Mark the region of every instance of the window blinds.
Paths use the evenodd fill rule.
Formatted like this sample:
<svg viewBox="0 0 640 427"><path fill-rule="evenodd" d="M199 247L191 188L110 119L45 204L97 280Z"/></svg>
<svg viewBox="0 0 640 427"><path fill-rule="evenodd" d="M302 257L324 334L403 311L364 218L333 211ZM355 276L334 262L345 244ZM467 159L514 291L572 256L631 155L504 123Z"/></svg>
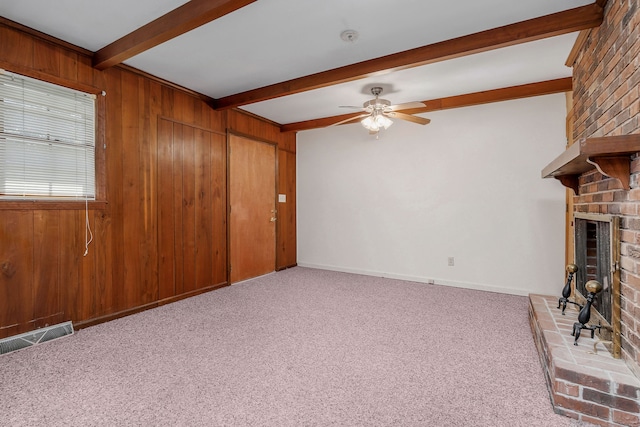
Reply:
<svg viewBox="0 0 640 427"><path fill-rule="evenodd" d="M95 96L60 86L0 70L0 199L95 199Z"/></svg>

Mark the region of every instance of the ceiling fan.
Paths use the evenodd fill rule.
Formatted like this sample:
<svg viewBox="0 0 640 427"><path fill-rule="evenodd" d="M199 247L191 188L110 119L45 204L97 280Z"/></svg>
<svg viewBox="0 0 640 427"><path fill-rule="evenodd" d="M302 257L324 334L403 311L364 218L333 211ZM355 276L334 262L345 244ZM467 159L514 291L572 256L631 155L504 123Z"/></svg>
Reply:
<svg viewBox="0 0 640 427"><path fill-rule="evenodd" d="M386 129L394 122L389 118L396 118L423 125L430 123L430 119L420 117L398 111L403 110L426 107L423 102L414 102L392 105L390 101L378 97L382 92L382 87L372 87L371 92L375 98L364 103L362 107L352 106L341 106L341 108L345 108L362 109L364 113L333 124L332 126L342 124L361 119L361 124L368 130L370 134L376 134L382 129Z"/></svg>

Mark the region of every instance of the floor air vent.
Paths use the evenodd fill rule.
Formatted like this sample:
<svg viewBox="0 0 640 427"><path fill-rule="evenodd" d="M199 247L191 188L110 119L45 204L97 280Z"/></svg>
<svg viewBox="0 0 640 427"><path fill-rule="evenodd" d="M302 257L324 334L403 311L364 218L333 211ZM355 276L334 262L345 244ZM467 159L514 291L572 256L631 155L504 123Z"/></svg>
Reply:
<svg viewBox="0 0 640 427"><path fill-rule="evenodd" d="M33 331L10 337L0 340L0 355L18 350L65 336L74 334L73 326L71 321L38 329Z"/></svg>

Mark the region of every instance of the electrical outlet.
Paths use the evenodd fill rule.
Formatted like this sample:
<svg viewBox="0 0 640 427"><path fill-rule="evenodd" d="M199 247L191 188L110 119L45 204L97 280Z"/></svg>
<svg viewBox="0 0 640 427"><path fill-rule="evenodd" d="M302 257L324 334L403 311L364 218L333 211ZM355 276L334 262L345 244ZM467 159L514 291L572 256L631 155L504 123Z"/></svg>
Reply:
<svg viewBox="0 0 640 427"><path fill-rule="evenodd" d="M448 257L448 266L454 266L454 257Z"/></svg>

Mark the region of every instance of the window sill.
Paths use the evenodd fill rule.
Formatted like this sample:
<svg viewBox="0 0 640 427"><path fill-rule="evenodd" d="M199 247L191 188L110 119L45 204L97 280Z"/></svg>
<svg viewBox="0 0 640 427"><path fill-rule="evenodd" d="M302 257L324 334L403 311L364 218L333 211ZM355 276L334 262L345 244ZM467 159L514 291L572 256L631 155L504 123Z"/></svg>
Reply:
<svg viewBox="0 0 640 427"><path fill-rule="evenodd" d="M49 201L45 200L0 200L0 210L84 210L86 205L85 201L75 200L71 201L59 200L53 200ZM88 202L88 206L90 210L105 210L109 202L105 201L93 200Z"/></svg>

